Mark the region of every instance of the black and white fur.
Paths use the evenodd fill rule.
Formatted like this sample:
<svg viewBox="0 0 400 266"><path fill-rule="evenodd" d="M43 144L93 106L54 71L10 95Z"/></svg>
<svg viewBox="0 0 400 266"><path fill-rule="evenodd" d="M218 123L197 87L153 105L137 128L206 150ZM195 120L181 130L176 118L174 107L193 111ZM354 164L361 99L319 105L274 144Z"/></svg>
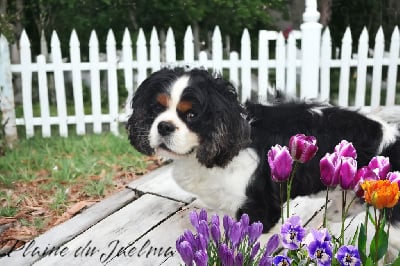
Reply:
<svg viewBox="0 0 400 266"><path fill-rule="evenodd" d="M371 118L354 111L322 104L290 101L267 106L248 102L244 108L238 101L236 92L232 84L201 69L186 70L180 68L164 69L154 73L139 86L132 100L133 112L127 124L128 133L131 144L144 154L157 154L174 160L173 177L182 188L197 195L209 207L238 217L243 213L247 213L253 221L261 221L266 232L279 220L280 214L279 185L271 180L269 167L267 163L267 151L275 144L287 145L290 137L298 133L316 136L319 148L316 158L307 163L300 165L293 182L291 197L315 193L325 189L320 180L319 169L319 161L327 152L331 153L335 145L344 139L352 142L357 150L359 167L366 165L372 157L379 154L389 157L393 170L400 170L400 137L398 125L386 123L379 118ZM400 221L400 208L398 204L391 217L392 221Z"/></svg>

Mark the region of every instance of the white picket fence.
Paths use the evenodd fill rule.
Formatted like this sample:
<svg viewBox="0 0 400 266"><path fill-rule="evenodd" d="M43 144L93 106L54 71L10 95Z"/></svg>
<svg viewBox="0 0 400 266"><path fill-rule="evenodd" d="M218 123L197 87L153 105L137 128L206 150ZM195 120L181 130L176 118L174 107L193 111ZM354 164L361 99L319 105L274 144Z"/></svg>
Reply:
<svg viewBox="0 0 400 266"><path fill-rule="evenodd" d="M322 31L322 26L317 22L319 17L315 0L306 0L306 9L300 31L292 31L286 40L282 32L259 30L257 58L252 57L250 33L245 29L242 36L240 53L234 51L225 57L223 53L223 46L220 29L216 27L213 34L210 55L204 51L195 56L192 29L188 27L183 41L184 50L182 59L177 58L174 34L172 29L168 30L165 43L165 60L161 59L160 43L156 29L152 30L149 43L147 43L144 32L139 30L136 47L133 51L130 32L126 29L123 36L121 53L117 53L115 37L111 29L107 35L105 60L100 59L99 43L95 31L90 35L88 61L81 61L80 43L76 31L72 32L69 45L69 59L66 63L61 53L60 42L56 32L51 35L51 60L47 63L44 55L38 55L33 62L28 35L24 31L19 42L21 63L17 64L10 64L8 41L1 35L0 42L0 102L6 134L10 140L16 137L16 126L24 126L27 138L35 135L35 127L40 125L43 138L55 134L53 125L58 125L58 135L68 136L69 125L75 125L77 134L85 134L89 124L95 134L103 131L102 124L108 124L110 131L119 134L119 124L126 121L131 111L129 104L135 89L150 73L164 66L179 66L202 67L229 74L229 78L240 90L240 98L244 101L254 95L263 100L267 99L267 92L271 85L292 95L296 95L302 98L318 98L322 100L333 100L340 106L352 106L364 108L375 108L381 105L382 89L386 90L384 105L400 104L396 100L396 93L399 94L397 72L400 63L399 52L400 37L398 27L393 30L389 52L384 51L384 36L381 28L376 35L374 48L369 51L368 34L365 28L359 39L357 51L353 53L351 34L349 27L345 32L340 49L340 57L332 56L331 38L329 28ZM12 74L20 75L22 82L22 95L23 117L15 117L14 91L12 85ZM84 106L82 74L89 78L91 100L90 113L86 115ZM51 114L50 108L48 82L50 73L54 78L57 114ZM72 75L73 115L67 114L66 78L67 74ZM37 88L39 93L40 116L34 116L32 93ZM118 98L118 86L122 82L128 93L127 100L120 104ZM102 113L101 101L102 95L106 90L109 109L107 113ZM355 100L350 99L350 81L356 79ZM338 99L332 99L331 84L338 83ZM335 68L339 73L339 81L333 81L331 76ZM106 73L106 88L102 87L101 77ZM367 91L370 95L370 103L366 102ZM33 78L33 74L37 75L37 83ZM123 72L123 79L117 74Z"/></svg>

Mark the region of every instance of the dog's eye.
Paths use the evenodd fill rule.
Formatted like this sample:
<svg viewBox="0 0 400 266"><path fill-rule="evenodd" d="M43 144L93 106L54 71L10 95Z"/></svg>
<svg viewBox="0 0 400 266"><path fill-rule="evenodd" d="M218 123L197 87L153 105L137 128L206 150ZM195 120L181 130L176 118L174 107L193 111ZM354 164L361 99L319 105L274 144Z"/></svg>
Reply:
<svg viewBox="0 0 400 266"><path fill-rule="evenodd" d="M152 103L150 107L152 112L155 113L159 113L163 111L164 109L165 111L165 107L162 105L158 103L154 103L153 105Z"/></svg>
<svg viewBox="0 0 400 266"><path fill-rule="evenodd" d="M196 113L192 111L188 111L186 114L186 118L189 122L190 121L196 118L197 116L197 114Z"/></svg>

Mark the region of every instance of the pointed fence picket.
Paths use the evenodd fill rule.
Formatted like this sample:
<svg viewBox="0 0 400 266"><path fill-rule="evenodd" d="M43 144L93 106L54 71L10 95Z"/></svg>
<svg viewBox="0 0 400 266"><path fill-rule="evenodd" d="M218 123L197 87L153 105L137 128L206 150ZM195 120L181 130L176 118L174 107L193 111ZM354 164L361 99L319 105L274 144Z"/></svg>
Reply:
<svg viewBox="0 0 400 266"><path fill-rule="evenodd" d="M260 30L258 34L257 53L252 54L252 38L246 28L242 34L240 51L224 52L221 29L217 25L213 32L209 50L195 54L193 33L191 26L187 27L183 41L183 52L177 52L173 30L169 27L164 44L160 43L157 30L153 27L148 43L144 32L141 28L134 43L128 28L124 31L121 46L122 51L117 51L117 43L112 29L108 33L106 43L106 54L102 57L96 32L92 30L89 41L89 56L87 61L81 59L80 44L77 33L73 30L70 37L68 60L63 59L57 33L53 32L51 38L51 56L48 63L43 55L32 57L28 35L23 31L19 41L21 64L8 64L10 75L14 73L21 76L22 85L21 94L23 115L13 118L5 99L12 99L14 91L6 86L0 91L0 103L5 119L15 120L14 126L23 126L27 137L33 137L38 126L41 130L41 135L47 137L55 134L58 127L58 135L67 137L73 124L77 134L83 134L87 132L102 133L106 126L113 134L119 134L119 124L127 121L131 110L130 102L136 88L152 72L166 66L178 66L201 67L223 73L237 87L241 102L255 98L261 101L268 100L269 91L274 88L281 90L289 94L307 98L317 98L335 103L341 106L352 106L368 109L379 107L383 103L390 106L400 104L398 76L400 39L398 26L393 30L388 52L384 52L384 37L382 28L376 33L374 49L369 49L369 36L365 28L358 39L357 51L352 51L351 29L347 28L342 40L339 56L334 56L329 27L322 31L318 19L318 13L313 5L308 5L305 13L301 31L293 30L286 36L281 32ZM1 53L0 66L7 66L3 56L8 54L2 49L8 46L7 40L1 36L0 41ZM119 91L122 87L127 90L127 97L123 104L119 102ZM83 88L89 86L90 106L85 105ZM315 2L315 0L307 0L305 4ZM108 110L101 105L107 103ZM49 96L55 93L55 100ZM33 103L34 99L38 99L39 103ZM338 75L338 80L332 80ZM7 126L12 125L12 120Z"/></svg>

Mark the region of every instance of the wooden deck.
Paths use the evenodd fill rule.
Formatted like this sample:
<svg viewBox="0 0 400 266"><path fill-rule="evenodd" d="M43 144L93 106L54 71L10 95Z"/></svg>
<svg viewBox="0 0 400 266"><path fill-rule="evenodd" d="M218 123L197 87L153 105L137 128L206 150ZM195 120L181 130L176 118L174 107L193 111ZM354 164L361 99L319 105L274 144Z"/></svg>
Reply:
<svg viewBox="0 0 400 266"><path fill-rule="evenodd" d="M40 236L21 248L0 259L0 265L94 265L180 265L180 258L175 249L175 240L187 228L191 229L189 214L191 210L201 208L201 203L196 200L194 196L180 189L172 178L171 165L168 165L154 171L133 182L123 191L107 199L92 206L61 225L57 226ZM300 215L304 223L308 223L308 227L319 227L321 223L325 199L323 195L312 197L302 197L291 201L291 209L293 214ZM335 203L330 206L331 217L339 217L340 213L336 214L336 207L341 205ZM331 230L340 229L340 225L332 220ZM277 232L280 226L276 226L272 232ZM269 235L263 235L263 241L267 239Z"/></svg>

